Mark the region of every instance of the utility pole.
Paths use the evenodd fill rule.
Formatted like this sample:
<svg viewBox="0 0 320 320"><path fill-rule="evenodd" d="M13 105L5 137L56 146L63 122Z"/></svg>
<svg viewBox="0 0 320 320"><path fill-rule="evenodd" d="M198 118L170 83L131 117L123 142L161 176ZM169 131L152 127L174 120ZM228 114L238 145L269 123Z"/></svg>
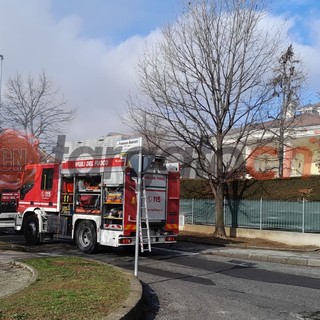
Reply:
<svg viewBox="0 0 320 320"><path fill-rule="evenodd" d="M1 116L2 106L2 77L3 61L4 57L1 53L0 55L0 114ZM1 118L0 120L1 122Z"/></svg>
<svg viewBox="0 0 320 320"><path fill-rule="evenodd" d="M138 170L137 175L138 173L137 182L137 190L136 195L137 201L136 222L136 228L135 247L135 251L134 270L134 276L138 278L138 266L139 256L140 232L142 232L141 228L140 230L141 224L141 201L142 171L143 162L142 147L142 140L141 136L138 140L139 149L138 162Z"/></svg>

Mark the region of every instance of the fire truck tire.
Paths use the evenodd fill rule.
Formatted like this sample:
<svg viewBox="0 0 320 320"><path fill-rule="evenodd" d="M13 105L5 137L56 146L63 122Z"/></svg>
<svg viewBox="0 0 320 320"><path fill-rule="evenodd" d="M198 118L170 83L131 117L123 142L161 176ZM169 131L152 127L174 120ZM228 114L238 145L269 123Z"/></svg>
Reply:
<svg viewBox="0 0 320 320"><path fill-rule="evenodd" d="M82 220L77 227L76 232L76 239L77 246L82 252L87 253L94 253L97 249L98 245L97 240L97 234L96 229L93 223L90 221Z"/></svg>
<svg viewBox="0 0 320 320"><path fill-rule="evenodd" d="M39 225L38 218L34 215L30 215L32 216L27 217L25 222L24 223L23 232L25 240L30 244L38 244L40 240L39 231Z"/></svg>

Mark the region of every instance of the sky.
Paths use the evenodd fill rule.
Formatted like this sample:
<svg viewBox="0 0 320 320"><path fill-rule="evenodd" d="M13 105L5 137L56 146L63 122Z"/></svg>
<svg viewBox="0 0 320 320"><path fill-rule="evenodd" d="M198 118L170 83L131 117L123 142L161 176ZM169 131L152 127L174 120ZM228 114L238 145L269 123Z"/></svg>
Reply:
<svg viewBox="0 0 320 320"><path fill-rule="evenodd" d="M23 76L35 76L44 71L59 89L59 94L66 99L68 108L77 108L77 117L69 126L66 133L68 141L102 137L111 132L126 132L128 128L121 121L119 115L124 112L128 95L135 92L137 83L136 64L148 38L155 36L167 24L173 22L181 7L177 0L0 0L0 53L4 58L2 65L1 91L4 92L7 79L19 73ZM285 33L293 44L296 52L303 61L308 74L308 93L303 103L317 102L316 92L320 92L320 27L320 0L273 0L271 4L271 18L286 23Z"/></svg>

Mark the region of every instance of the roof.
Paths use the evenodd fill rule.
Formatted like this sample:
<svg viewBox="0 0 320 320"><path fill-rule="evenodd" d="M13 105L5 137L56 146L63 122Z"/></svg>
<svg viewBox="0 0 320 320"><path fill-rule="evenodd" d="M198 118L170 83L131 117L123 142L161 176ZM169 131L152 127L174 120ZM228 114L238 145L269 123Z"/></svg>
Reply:
<svg viewBox="0 0 320 320"><path fill-rule="evenodd" d="M284 124L286 128L307 127L315 126L320 125L320 114L316 113L301 113L303 114L298 114L293 117L286 120ZM259 130L265 128L275 128L279 127L280 123L280 119L276 119L274 120L266 121L266 122L258 124L250 125L251 129L257 129Z"/></svg>
<svg viewBox="0 0 320 320"><path fill-rule="evenodd" d="M308 113L304 114L296 115L294 119L293 118L292 126L305 127L311 126L320 125L320 116L319 114L315 114Z"/></svg>

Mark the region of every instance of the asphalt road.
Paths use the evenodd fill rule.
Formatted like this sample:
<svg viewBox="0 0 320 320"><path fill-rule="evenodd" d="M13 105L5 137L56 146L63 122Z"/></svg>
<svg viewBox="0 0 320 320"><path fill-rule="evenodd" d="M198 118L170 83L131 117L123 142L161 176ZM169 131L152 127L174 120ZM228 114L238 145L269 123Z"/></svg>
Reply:
<svg viewBox="0 0 320 320"><path fill-rule="evenodd" d="M139 257L139 279L143 282L144 292L144 314L142 320L161 319L179 320L210 319L247 319L271 320L286 319L320 319L320 268L300 267L257 262L236 260L225 257L221 257L201 254L204 250L209 249L207 245L187 243L181 243L172 248L155 248L152 253L146 253ZM134 266L134 255L120 249L104 248L94 255L82 255L71 242L56 242L31 248L32 254L41 255L78 255L92 258L122 267L133 272ZM23 237L14 235L0 233L0 241L23 243Z"/></svg>
<svg viewBox="0 0 320 320"><path fill-rule="evenodd" d="M307 268L286 268L282 266L265 266L251 262L223 259L217 262L217 257L211 257L199 255L176 256L160 258L156 256L153 263L149 259L142 262L140 278L156 293L160 307L155 318L148 315L144 319L277 319L320 319L320 277L319 272L313 272L312 277L308 273Z"/></svg>

